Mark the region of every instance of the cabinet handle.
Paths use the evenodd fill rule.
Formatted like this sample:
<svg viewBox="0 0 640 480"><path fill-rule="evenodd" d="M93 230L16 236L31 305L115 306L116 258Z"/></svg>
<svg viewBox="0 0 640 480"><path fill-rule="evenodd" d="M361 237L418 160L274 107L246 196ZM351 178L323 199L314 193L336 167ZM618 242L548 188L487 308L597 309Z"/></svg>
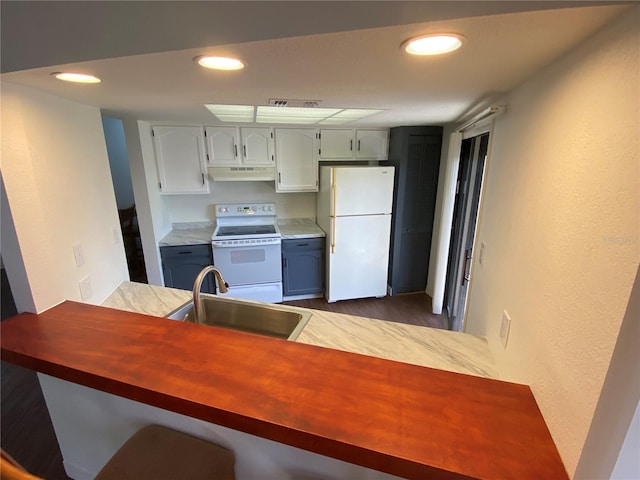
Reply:
<svg viewBox="0 0 640 480"><path fill-rule="evenodd" d="M350 140L350 151L354 150L353 149L353 140Z"/></svg>
<svg viewBox="0 0 640 480"><path fill-rule="evenodd" d="M281 183L281 172L278 172L278 183Z"/></svg>
<svg viewBox="0 0 640 480"><path fill-rule="evenodd" d="M206 174L202 173L202 183L204 187L205 184L205 175Z"/></svg>
<svg viewBox="0 0 640 480"><path fill-rule="evenodd" d="M308 243L304 243L302 244L297 244L298 247L302 247L310 245Z"/></svg>
<svg viewBox="0 0 640 480"><path fill-rule="evenodd" d="M360 142L362 141L358 140L358 143L357 150L360 151Z"/></svg>
<svg viewBox="0 0 640 480"><path fill-rule="evenodd" d="M191 251L180 251L179 254L181 255L186 254L190 254L193 252Z"/></svg>
<svg viewBox="0 0 640 480"><path fill-rule="evenodd" d="M237 159L238 156L237 145L234 145L234 154Z"/></svg>
<svg viewBox="0 0 640 480"><path fill-rule="evenodd" d="M243 156L245 157L247 156L246 149L246 145L247 144L243 145Z"/></svg>

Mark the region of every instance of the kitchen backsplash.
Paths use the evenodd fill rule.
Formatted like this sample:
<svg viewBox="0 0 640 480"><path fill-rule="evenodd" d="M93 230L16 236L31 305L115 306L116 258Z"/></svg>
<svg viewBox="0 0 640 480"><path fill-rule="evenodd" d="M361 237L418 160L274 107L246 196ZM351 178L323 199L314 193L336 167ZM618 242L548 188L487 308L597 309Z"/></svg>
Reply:
<svg viewBox="0 0 640 480"><path fill-rule="evenodd" d="M316 193L275 193L274 181L268 182L256 181L252 182L211 182L211 193L207 195L167 195L162 197L172 223L183 222L195 222L210 221L214 219L214 205L221 203L268 202L276 203L277 214L278 218L316 218Z"/></svg>

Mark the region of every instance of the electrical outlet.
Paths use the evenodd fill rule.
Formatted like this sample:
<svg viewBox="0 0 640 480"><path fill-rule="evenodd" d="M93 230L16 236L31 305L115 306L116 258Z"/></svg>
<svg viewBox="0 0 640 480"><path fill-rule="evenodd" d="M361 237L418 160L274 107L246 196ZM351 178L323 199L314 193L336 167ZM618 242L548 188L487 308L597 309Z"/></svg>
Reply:
<svg viewBox="0 0 640 480"><path fill-rule="evenodd" d="M92 296L92 288L91 281L89 276L83 278L79 283L81 299L86 301L87 300Z"/></svg>
<svg viewBox="0 0 640 480"><path fill-rule="evenodd" d="M503 311L501 326L500 331L500 338L502 342L504 348L506 348L510 330L511 318L506 310Z"/></svg>
<svg viewBox="0 0 640 480"><path fill-rule="evenodd" d="M112 236L114 245L118 245L120 240L120 229L117 225L113 225L111 229L112 231Z"/></svg>
<svg viewBox="0 0 640 480"><path fill-rule="evenodd" d="M479 255L479 263L480 265L484 265L484 256L486 247L486 243L485 242L481 242L480 250Z"/></svg>
<svg viewBox="0 0 640 480"><path fill-rule="evenodd" d="M72 247L76 265L76 267L81 267L85 262L84 254L82 245L79 242Z"/></svg>

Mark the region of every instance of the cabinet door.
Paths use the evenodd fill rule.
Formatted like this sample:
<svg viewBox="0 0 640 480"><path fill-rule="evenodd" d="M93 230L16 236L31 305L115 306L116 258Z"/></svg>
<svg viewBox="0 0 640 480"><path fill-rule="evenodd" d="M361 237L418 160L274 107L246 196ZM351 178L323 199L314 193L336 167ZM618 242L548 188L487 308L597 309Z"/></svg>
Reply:
<svg viewBox="0 0 640 480"><path fill-rule="evenodd" d="M208 152L208 164L212 166L236 166L241 164L241 158L239 152L239 130L235 127L206 127L205 131L206 133Z"/></svg>
<svg viewBox="0 0 640 480"><path fill-rule="evenodd" d="M161 254L164 280L167 287L188 290L193 290L195 280L199 272L206 266L212 264L212 256L210 247L207 245L186 245L188 246L164 247L160 247ZM215 293L214 283L211 275L208 275L204 280L201 291L207 293Z"/></svg>
<svg viewBox="0 0 640 480"><path fill-rule="evenodd" d="M209 193L209 184L206 172L206 159L203 128L187 126L154 126L152 131L159 176L161 194L180 194Z"/></svg>
<svg viewBox="0 0 640 480"><path fill-rule="evenodd" d="M272 166L275 165L273 147L273 130L270 128L242 128L241 133L243 153L243 163L247 165Z"/></svg>
<svg viewBox="0 0 640 480"><path fill-rule="evenodd" d="M318 167L316 154L316 129L284 129L276 128L275 133L276 159L277 178L276 187L276 192L291 192L318 191Z"/></svg>
<svg viewBox="0 0 640 480"><path fill-rule="evenodd" d="M324 266L323 257L323 239L296 239L296 240L283 240L283 295L288 296L322 293L323 287Z"/></svg>
<svg viewBox="0 0 640 480"><path fill-rule="evenodd" d="M320 132L320 159L327 159L336 160L345 159L353 159L354 141L354 131L351 129L322 129Z"/></svg>
<svg viewBox="0 0 640 480"><path fill-rule="evenodd" d="M388 140L389 134L388 130L356 130L356 136L355 153L356 159L379 160L386 160L388 157Z"/></svg>

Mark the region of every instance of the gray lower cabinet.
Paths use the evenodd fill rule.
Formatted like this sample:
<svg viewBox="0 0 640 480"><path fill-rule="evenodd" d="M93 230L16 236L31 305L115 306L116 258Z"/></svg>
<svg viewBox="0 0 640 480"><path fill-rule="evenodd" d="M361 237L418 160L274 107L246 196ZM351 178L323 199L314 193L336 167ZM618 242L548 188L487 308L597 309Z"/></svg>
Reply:
<svg viewBox="0 0 640 480"><path fill-rule="evenodd" d="M283 278L283 296L290 296L319 294L323 293L324 267L324 237L316 238L288 239L282 240Z"/></svg>
<svg viewBox="0 0 640 480"><path fill-rule="evenodd" d="M183 246L166 246L160 248L165 286L179 289L192 290L194 285L195 280L198 274L204 267L213 263L211 245L187 245ZM207 275L203 283L201 292L210 293L215 293L215 286L211 275Z"/></svg>

